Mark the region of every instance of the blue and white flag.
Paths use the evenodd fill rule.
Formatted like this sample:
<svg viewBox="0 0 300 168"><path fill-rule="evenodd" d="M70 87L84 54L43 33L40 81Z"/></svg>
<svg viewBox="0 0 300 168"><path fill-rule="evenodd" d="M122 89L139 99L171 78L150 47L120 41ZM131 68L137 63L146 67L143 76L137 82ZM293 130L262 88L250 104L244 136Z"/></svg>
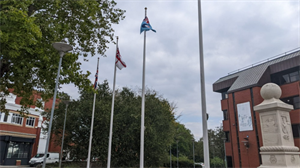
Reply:
<svg viewBox="0 0 300 168"><path fill-rule="evenodd" d="M143 21L141 25L140 33L144 32L142 31L146 31L153 30L151 31L156 32L156 30L152 29L152 28L148 19L147 16L146 16Z"/></svg>

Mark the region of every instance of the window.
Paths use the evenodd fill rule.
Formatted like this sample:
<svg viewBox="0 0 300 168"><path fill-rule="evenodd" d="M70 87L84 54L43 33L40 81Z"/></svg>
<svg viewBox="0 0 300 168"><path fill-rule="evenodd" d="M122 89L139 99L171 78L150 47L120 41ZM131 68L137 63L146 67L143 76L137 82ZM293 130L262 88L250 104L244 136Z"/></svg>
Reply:
<svg viewBox="0 0 300 168"><path fill-rule="evenodd" d="M300 76L299 67L295 67L297 68L294 68L281 72L274 74L271 75L271 81L279 85L283 85L284 84L293 82L298 81L299 81Z"/></svg>
<svg viewBox="0 0 300 168"><path fill-rule="evenodd" d="M223 120L228 120L228 111L227 110L223 110Z"/></svg>
<svg viewBox="0 0 300 168"><path fill-rule="evenodd" d="M300 107L300 97L298 96L293 98L293 104L294 102L293 106L294 104L294 109L299 109Z"/></svg>
<svg viewBox="0 0 300 168"><path fill-rule="evenodd" d="M12 123L21 125L22 123L23 117L22 119L21 115L17 114L13 114L11 122Z"/></svg>
<svg viewBox="0 0 300 168"><path fill-rule="evenodd" d="M8 115L10 114L4 114L4 117L3 122L7 122L8 119Z"/></svg>
<svg viewBox="0 0 300 168"><path fill-rule="evenodd" d="M234 167L233 166L232 160L232 156L226 156L227 163L227 167L230 168Z"/></svg>
<svg viewBox="0 0 300 168"><path fill-rule="evenodd" d="M230 142L230 137L229 132L225 132L225 136L226 140L224 141L229 142Z"/></svg>
<svg viewBox="0 0 300 168"><path fill-rule="evenodd" d="M38 154L33 157L35 158L40 158L44 156L44 154ZM49 156L49 154L47 154L47 159Z"/></svg>
<svg viewBox="0 0 300 168"><path fill-rule="evenodd" d="M227 91L225 92L220 93L222 94L222 100L225 99L229 98L228 97Z"/></svg>
<svg viewBox="0 0 300 168"><path fill-rule="evenodd" d="M26 126L32 126L33 128L35 119L34 117L28 117L26 121Z"/></svg>
<svg viewBox="0 0 300 168"><path fill-rule="evenodd" d="M289 83L290 83L290 81L289 74L285 74L287 75L283 75L281 81L282 84Z"/></svg>
<svg viewBox="0 0 300 168"><path fill-rule="evenodd" d="M28 154L30 150L30 144L25 142L10 142L9 145L7 154L6 158L28 158L29 156Z"/></svg>
<svg viewBox="0 0 300 168"><path fill-rule="evenodd" d="M299 75L298 71L294 72L289 74L290 78L291 83L292 82L300 80L299 79Z"/></svg>
<svg viewBox="0 0 300 168"><path fill-rule="evenodd" d="M293 124L292 127L293 137L296 138L300 138L300 124Z"/></svg>
<svg viewBox="0 0 300 168"><path fill-rule="evenodd" d="M298 96L294 96L296 97L290 97L281 99L282 101L288 104L294 105L293 106L294 109L299 109L300 107L300 97Z"/></svg>

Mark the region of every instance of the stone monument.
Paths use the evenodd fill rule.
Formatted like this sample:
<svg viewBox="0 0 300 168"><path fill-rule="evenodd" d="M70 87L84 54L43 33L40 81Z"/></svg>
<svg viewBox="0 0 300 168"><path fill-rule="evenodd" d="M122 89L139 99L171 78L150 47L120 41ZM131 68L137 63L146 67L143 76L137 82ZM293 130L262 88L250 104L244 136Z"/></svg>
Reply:
<svg viewBox="0 0 300 168"><path fill-rule="evenodd" d="M283 102L279 99L282 93L280 87L273 83L267 83L262 87L260 92L262 97L264 100L262 103L254 107L254 110L259 113L263 144L264 145L260 148L260 152L262 159L262 165L259 166L259 168L300 168L299 153L300 155L299 148L294 145L294 142L291 125L289 112L293 109L293 106Z"/></svg>

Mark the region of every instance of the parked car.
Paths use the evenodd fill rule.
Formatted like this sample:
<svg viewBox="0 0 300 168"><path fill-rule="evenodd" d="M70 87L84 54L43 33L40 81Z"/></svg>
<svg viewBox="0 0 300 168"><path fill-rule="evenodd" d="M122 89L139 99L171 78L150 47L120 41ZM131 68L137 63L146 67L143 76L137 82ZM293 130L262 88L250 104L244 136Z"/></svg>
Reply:
<svg viewBox="0 0 300 168"><path fill-rule="evenodd" d="M38 154L34 156L34 157L30 159L29 163L30 167L35 166L39 164L42 164L44 160L44 153L38 153ZM49 153L47 154L46 163L58 163L59 161L59 153Z"/></svg>

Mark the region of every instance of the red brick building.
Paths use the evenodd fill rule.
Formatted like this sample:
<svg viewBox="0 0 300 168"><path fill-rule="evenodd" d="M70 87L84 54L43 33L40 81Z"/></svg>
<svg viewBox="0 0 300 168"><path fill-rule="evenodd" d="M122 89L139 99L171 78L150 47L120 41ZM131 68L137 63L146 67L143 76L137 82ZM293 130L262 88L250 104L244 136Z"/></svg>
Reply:
<svg viewBox="0 0 300 168"><path fill-rule="evenodd" d="M41 114L44 110L32 106L29 110L29 114L27 118L21 116L17 110L21 110L20 100L22 99L11 93L6 98L7 102L5 106L9 110L9 114L7 115L4 113L0 113L0 165L13 165L20 164L16 162L18 162L22 165L28 165L28 160L39 152L44 153L45 149L45 145L47 134L43 135L41 128L45 119ZM52 141L49 145L49 152L60 152L60 146L55 146ZM53 100L48 101L43 103L45 109L51 109ZM36 100L41 99L38 95L34 95Z"/></svg>
<svg viewBox="0 0 300 168"><path fill-rule="evenodd" d="M253 110L253 107L261 103L263 99L260 94L260 90L263 85L270 82L278 84L282 90L281 100L289 104L293 105L294 109L290 113L291 122L295 146L300 147L300 79L300 50L297 49L263 62L228 75L217 80L213 85L213 91L221 93L222 97L221 104L221 109L223 112L223 129L225 133L226 139L225 143L227 163L228 167L257 167L261 164L260 147L263 146L260 123L259 118L259 114Z"/></svg>

